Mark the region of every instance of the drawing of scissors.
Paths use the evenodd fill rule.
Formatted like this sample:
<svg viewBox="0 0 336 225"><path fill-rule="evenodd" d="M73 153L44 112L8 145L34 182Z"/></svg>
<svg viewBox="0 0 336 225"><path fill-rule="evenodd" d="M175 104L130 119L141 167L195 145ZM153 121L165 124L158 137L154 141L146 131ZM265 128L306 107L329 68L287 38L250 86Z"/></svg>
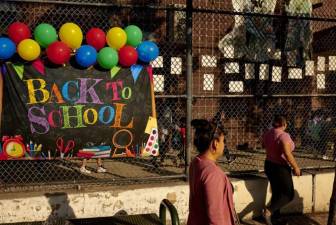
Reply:
<svg viewBox="0 0 336 225"><path fill-rule="evenodd" d="M75 144L76 143L72 140L67 141L66 145L64 145L64 141L63 137L59 137L56 141L56 145L59 152L60 152L61 158L63 158L65 154L66 154L71 150L74 148Z"/></svg>

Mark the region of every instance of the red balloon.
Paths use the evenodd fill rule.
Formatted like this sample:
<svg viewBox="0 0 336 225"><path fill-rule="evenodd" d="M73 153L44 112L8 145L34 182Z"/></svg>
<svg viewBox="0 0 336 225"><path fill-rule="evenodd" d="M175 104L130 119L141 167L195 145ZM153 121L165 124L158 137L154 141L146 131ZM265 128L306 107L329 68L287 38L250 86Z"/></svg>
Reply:
<svg viewBox="0 0 336 225"><path fill-rule="evenodd" d="M106 40L106 36L104 31L98 28L91 28L86 35L86 39L87 43L88 44L92 46L98 51L105 46Z"/></svg>
<svg viewBox="0 0 336 225"><path fill-rule="evenodd" d="M125 46L119 49L119 62L122 66L127 67L129 67L137 62L138 56L138 54L135 48L131 46Z"/></svg>
<svg viewBox="0 0 336 225"><path fill-rule="evenodd" d="M47 56L50 61L55 64L60 65L65 63L68 62L71 56L71 50L65 43L58 41L49 45L46 51Z"/></svg>
<svg viewBox="0 0 336 225"><path fill-rule="evenodd" d="M13 22L8 28L8 35L12 41L13 41L17 44L23 40L25 39L29 39L31 36L31 32L29 28L26 24L19 22Z"/></svg>

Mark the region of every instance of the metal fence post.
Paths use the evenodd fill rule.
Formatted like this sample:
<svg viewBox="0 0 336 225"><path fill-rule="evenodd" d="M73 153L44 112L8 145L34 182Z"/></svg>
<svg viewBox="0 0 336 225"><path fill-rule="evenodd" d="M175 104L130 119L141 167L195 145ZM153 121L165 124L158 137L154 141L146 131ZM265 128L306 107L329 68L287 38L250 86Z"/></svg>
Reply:
<svg viewBox="0 0 336 225"><path fill-rule="evenodd" d="M186 129L187 127L186 159L185 172L187 180L189 179L189 170L188 170L190 162L191 156L191 151L192 147L191 140L191 130L192 108L192 98L193 100L192 91L192 81L193 83L192 74L193 70L192 57L192 15L193 17L192 8L193 8L192 4L192 0L187 0L186 17L186 34L187 52L186 50L187 56L187 74L186 72L187 80L187 124Z"/></svg>

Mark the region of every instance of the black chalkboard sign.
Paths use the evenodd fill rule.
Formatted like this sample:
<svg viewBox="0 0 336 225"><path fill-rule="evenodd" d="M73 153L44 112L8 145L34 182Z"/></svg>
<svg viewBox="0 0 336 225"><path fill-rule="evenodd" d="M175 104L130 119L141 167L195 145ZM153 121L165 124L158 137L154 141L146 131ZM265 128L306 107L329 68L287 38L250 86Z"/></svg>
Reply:
<svg viewBox="0 0 336 225"><path fill-rule="evenodd" d="M73 67L69 65L62 67L56 67L41 65L37 68L33 63L27 65L8 63L2 66L1 71L4 86L3 95L3 104L1 130L2 140L2 150L0 155L2 160L11 159L44 159L79 157L89 158L122 157L138 157L154 155L158 155L158 137L151 66L134 65L129 68L114 68L110 71L103 71L93 68L85 70Z"/></svg>

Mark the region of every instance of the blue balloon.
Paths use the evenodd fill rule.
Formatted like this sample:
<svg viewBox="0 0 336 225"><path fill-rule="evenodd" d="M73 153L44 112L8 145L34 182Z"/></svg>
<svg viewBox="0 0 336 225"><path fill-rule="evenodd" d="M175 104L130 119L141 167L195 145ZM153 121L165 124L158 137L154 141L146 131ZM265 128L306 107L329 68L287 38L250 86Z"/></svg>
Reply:
<svg viewBox="0 0 336 225"><path fill-rule="evenodd" d="M1 39L0 37L0 59L2 60L6 60L10 58L14 55L16 51L16 47L13 41L8 38L6 38L2 37Z"/></svg>
<svg viewBox="0 0 336 225"><path fill-rule="evenodd" d="M140 60L147 63L154 60L158 57L159 53L159 49L157 45L154 42L150 41L143 41L137 48L138 56Z"/></svg>
<svg viewBox="0 0 336 225"><path fill-rule="evenodd" d="M89 45L82 45L77 51L75 57L78 64L83 67L88 67L95 64L97 59L97 52L95 48Z"/></svg>

